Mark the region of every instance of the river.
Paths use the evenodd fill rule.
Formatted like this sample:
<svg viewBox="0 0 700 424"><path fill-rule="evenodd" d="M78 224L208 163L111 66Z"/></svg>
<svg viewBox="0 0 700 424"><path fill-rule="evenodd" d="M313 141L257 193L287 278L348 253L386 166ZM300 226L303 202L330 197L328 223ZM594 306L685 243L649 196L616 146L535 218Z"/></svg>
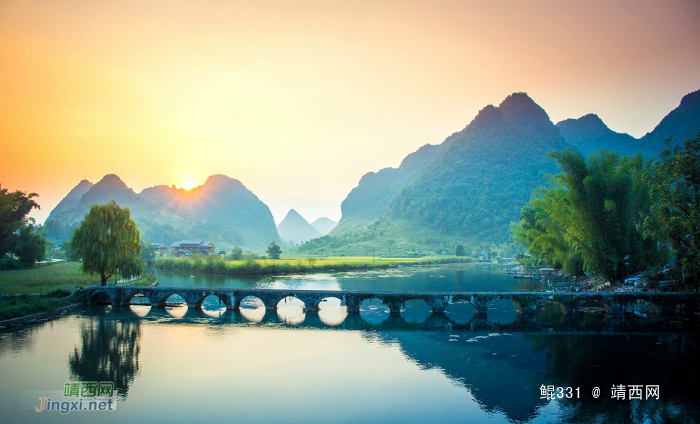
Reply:
<svg viewBox="0 0 700 424"><path fill-rule="evenodd" d="M625 317L584 314L574 317L561 316L557 311L542 311L534 316L511 316L507 310L485 316L425 315L407 308L398 315L365 304L360 314L348 314L340 304L323 305L318 313L306 313L292 300L273 314L250 302L238 311L227 311L215 302L206 304L203 310L188 309L185 305L158 310L142 304L128 307L94 306L46 323L0 332L0 414L2 422L144 422L151 423L196 422L386 423L461 422L698 422L700 415L700 387L697 370L700 348L697 321L689 318ZM520 291L522 283L494 272L491 281L476 267L465 267L461 281L452 266L439 270L408 270L401 278L392 271L382 275L305 276L247 280L158 275L162 285L240 284L244 287L330 287L358 290L396 288L397 278L414 279L409 289L434 290L434 283L445 290L503 290L502 283ZM100 411L36 411L43 397L62 398L66 382L113 382L116 409ZM547 386L554 388L554 399L547 399ZM433 280L415 276L426 271ZM620 399L620 386L624 386L625 399Z"/></svg>

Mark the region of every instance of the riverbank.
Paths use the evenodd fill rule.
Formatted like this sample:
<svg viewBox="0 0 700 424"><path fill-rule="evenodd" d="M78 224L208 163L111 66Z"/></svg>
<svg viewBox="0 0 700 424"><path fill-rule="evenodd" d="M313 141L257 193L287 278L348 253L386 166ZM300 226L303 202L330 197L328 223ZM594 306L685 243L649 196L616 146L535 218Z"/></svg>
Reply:
<svg viewBox="0 0 700 424"><path fill-rule="evenodd" d="M263 259L252 259L241 261L228 261L214 256L198 257L192 258L158 258L155 263L156 268L164 270L231 275L273 275L296 274L384 269L407 266L459 263L469 263L474 262L474 258L453 256L443 257L409 258L383 258L361 257L331 257L322 259L310 258L298 258L273 260Z"/></svg>
<svg viewBox="0 0 700 424"><path fill-rule="evenodd" d="M0 271L0 295L5 294L47 294L59 290L68 291L101 284L99 276L93 276L85 274L81 271L79 262L62 262L42 265L26 269ZM150 285L155 281L155 277L147 274L136 280L124 284L132 285ZM116 277L110 280L111 285L116 282Z"/></svg>
<svg viewBox="0 0 700 424"><path fill-rule="evenodd" d="M84 300L84 292L81 291L71 292L63 290L56 290L55 292L35 295L27 294L3 296L0 300L0 321L10 320L20 318L26 318L35 314L50 313L57 311L60 313L61 309L77 303L82 303ZM7 323L0 323L0 325L7 326Z"/></svg>

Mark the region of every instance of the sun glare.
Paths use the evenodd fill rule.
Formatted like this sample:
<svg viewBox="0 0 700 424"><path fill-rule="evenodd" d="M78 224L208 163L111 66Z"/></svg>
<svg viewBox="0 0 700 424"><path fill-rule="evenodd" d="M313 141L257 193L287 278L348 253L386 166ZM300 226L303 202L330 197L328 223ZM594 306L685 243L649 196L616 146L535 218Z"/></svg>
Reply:
<svg viewBox="0 0 700 424"><path fill-rule="evenodd" d="M195 185L192 181L188 180L182 183L182 188L188 191L195 187Z"/></svg>

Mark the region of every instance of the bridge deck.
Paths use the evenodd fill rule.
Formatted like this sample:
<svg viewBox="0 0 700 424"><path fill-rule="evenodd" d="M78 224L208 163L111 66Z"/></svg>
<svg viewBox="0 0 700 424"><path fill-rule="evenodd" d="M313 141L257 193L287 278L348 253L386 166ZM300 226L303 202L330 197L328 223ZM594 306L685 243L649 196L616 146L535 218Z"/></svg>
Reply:
<svg viewBox="0 0 700 424"><path fill-rule="evenodd" d="M579 313L592 306L602 307L609 313L631 313L642 305L656 313L666 314L677 313L690 313L700 310L700 293L640 292L424 292L388 291L316 290L234 288L93 286L86 289L88 303L106 301L118 306L129 304L133 296L140 295L148 298L152 306L164 307L168 298L173 295L180 295L189 306L199 308L203 300L209 296L216 296L230 309L237 309L244 298L250 296L260 299L268 310L275 311L279 302L291 296L302 301L308 311L316 311L323 300L327 298L337 298L348 307L348 312L357 312L362 302L368 299L378 299L388 306L391 312L399 312L407 300L420 300L426 303L433 313L442 313L449 305L459 302L470 303L478 313L486 313L492 303L499 300L510 300L514 302L519 312L525 314L533 313L538 305L549 302L557 303L564 313Z"/></svg>

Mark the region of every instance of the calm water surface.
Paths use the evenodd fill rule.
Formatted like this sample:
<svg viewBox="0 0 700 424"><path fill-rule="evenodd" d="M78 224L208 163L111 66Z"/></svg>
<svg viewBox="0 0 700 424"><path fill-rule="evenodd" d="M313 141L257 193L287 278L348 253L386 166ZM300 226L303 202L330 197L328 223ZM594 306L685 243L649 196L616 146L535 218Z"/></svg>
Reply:
<svg viewBox="0 0 700 424"><path fill-rule="evenodd" d="M155 270L160 285L174 287L252 288L289 289L357 290L433 292L454 291L542 291L555 289L553 285L545 282L534 282L529 279L515 278L511 275L505 274L503 265L485 264L466 264L435 266L402 267L385 270L287 276L247 277L206 274L184 274L159 270Z"/></svg>
<svg viewBox="0 0 700 424"><path fill-rule="evenodd" d="M201 422L383 423L464 422L700 422L700 391L697 368L700 340L697 321L635 316L624 318L590 314L573 317L562 316L556 308L538 310L536 316L520 316L493 308L485 317L456 309L444 315L428 314L417 305L409 305L399 314L390 314L379 305L364 304L359 314L350 314L337 302L323 302L319 313L304 313L300 304L290 300L272 314L253 302L243 303L240 312L227 311L215 302L205 303L204 310L189 310L185 305L158 310L142 305L118 308L97 305L54 321L0 333L0 422L144 422L148 423ZM118 392L117 409L109 412L34 412L43 393L62 391L66 381L114 381ZM611 399L612 385L659 385L659 400ZM549 400L541 398L541 385L579 388L579 398ZM601 389L599 399L592 396L594 386ZM339 278L337 285L351 284ZM362 284L362 277L351 283Z"/></svg>

